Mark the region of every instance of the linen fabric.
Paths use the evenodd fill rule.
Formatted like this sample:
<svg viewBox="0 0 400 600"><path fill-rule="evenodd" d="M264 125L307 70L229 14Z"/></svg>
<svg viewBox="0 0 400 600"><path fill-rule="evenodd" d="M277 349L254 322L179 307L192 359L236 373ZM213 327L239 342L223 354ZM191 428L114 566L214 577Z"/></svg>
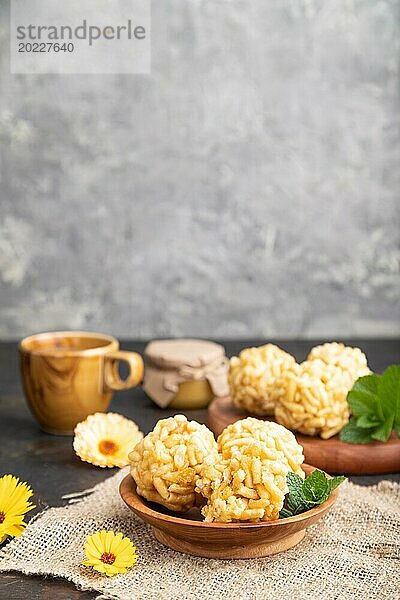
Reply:
<svg viewBox="0 0 400 600"><path fill-rule="evenodd" d="M0 552L0 571L18 571L23 573L63 577L73 582L79 589L97 591L100 595L96 598L126 600L225 600L232 597L241 600L281 600L285 598L292 600L350 600L355 598L396 600L400 598L400 484L384 481L375 486L365 487L346 482L342 485L338 501L322 520L308 529L304 540L297 546L283 553L262 559L236 560L211 560L180 554L163 546L154 537L150 527L139 520L125 505L119 495L119 482L130 470L126 467L94 488L91 493L67 506L47 509L32 519L23 535L7 543ZM126 574L108 578L79 564L85 559L83 547L86 536L102 529L120 531L134 542L141 558Z"/></svg>

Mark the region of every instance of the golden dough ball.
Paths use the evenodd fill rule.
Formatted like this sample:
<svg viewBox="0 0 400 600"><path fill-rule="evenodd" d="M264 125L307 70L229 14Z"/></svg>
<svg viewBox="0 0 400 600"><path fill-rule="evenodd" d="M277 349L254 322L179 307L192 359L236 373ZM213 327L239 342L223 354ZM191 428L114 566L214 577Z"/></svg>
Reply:
<svg viewBox="0 0 400 600"><path fill-rule="evenodd" d="M285 369L294 367L296 363L292 356L273 344L267 344L263 346L243 349L239 355L231 358L228 376L231 397L235 406L246 409L250 414L263 415L273 415L279 391L275 384Z"/></svg>
<svg viewBox="0 0 400 600"><path fill-rule="evenodd" d="M205 522L223 522L246 521L252 522L277 520L284 501L284 496L286 492L286 477L288 470L286 463L275 463L275 473L270 472L257 456L236 455L233 459L225 459L220 456L218 463L203 467L203 476L198 479L196 490L207 498L207 504L201 509Z"/></svg>
<svg viewBox="0 0 400 600"><path fill-rule="evenodd" d="M302 476L304 475L301 466L304 461L303 448L297 441L293 433L283 426L273 422L257 419L253 417L248 418L238 421L226 427L217 440L219 450L223 458L230 458L241 452L252 455L258 456L264 461L273 461L277 460L286 462L290 470Z"/></svg>
<svg viewBox="0 0 400 600"><path fill-rule="evenodd" d="M328 364L318 359L302 362L299 369L284 371L279 384L282 392L275 410L276 421L289 429L313 436L319 435L322 439L327 439L338 433L347 423L349 419L349 408L347 402L347 394L354 381L348 372L335 365Z"/></svg>
<svg viewBox="0 0 400 600"><path fill-rule="evenodd" d="M287 491L286 476L289 471L293 470L305 477L300 465L304 459L301 446L297 443L293 434L277 424L262 421L250 417L227 427L218 438L219 453L216 462L203 465L196 483L196 490L207 499L207 504L201 509L206 522L263 521L272 521L278 519Z"/></svg>
<svg viewBox="0 0 400 600"><path fill-rule="evenodd" d="M367 363L367 358L360 348L346 346L342 343L333 342L320 345L313 348L307 357L307 361L318 359L321 360L327 364L339 367L343 370L348 372L350 376L351 386L359 377L367 375L371 373Z"/></svg>
<svg viewBox="0 0 400 600"><path fill-rule="evenodd" d="M206 426L193 421L188 421L184 415L178 415L158 421L153 431L144 437L129 455L131 466L131 474L137 485L137 493L150 501L160 504L173 511L184 512L194 506L196 501L195 488L195 481L203 463L214 460L217 453L217 445L212 433Z"/></svg>

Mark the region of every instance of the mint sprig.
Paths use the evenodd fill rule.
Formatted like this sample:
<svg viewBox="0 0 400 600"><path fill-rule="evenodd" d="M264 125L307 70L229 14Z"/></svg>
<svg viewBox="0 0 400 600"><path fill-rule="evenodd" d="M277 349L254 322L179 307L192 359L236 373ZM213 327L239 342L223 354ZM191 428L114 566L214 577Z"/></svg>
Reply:
<svg viewBox="0 0 400 600"><path fill-rule="evenodd" d="M343 476L337 476L329 480L324 473L318 469L316 469L304 480L298 475L292 472L288 473L286 479L289 491L285 498L285 503L279 514L280 519L300 514L312 509L326 501L329 497L332 491L338 487L346 478Z"/></svg>
<svg viewBox="0 0 400 600"><path fill-rule="evenodd" d="M372 374L359 378L347 395L347 400L352 413L352 417L349 422L342 430L340 434L340 440L349 443L363 444L375 441L387 442L393 429L400 438L400 365L393 365L385 370L382 375Z"/></svg>

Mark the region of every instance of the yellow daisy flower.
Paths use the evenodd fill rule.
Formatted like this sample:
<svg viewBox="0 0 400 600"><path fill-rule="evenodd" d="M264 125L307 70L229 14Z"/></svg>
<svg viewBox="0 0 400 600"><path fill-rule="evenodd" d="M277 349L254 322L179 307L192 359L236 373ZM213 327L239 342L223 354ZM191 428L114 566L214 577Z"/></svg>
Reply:
<svg viewBox="0 0 400 600"><path fill-rule="evenodd" d="M77 425L74 431L75 435L73 443L73 447L76 453L82 460L101 467L122 467L129 464L128 455L143 437L143 433L139 431L137 424L121 415L114 413L95 413Z"/></svg>
<svg viewBox="0 0 400 600"><path fill-rule="evenodd" d="M33 492L26 482L21 482L18 478L10 474L7 474L0 478L0 544L9 536L20 536L27 524L23 521L25 513L35 508L35 505L29 502L29 498L33 495Z"/></svg>
<svg viewBox="0 0 400 600"><path fill-rule="evenodd" d="M128 568L136 563L138 556L136 553L136 549L131 540L120 533L115 534L112 530L107 531L103 530L87 537L84 548L87 559L82 565L91 567L100 573L104 573L108 576L113 576L117 574L125 574Z"/></svg>

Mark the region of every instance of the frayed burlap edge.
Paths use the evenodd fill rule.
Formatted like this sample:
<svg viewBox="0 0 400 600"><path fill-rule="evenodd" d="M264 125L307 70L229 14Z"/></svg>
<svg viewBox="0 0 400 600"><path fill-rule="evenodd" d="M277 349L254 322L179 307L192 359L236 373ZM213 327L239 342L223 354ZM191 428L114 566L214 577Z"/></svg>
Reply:
<svg viewBox="0 0 400 600"><path fill-rule="evenodd" d="M354 598L394 600L400 598L400 548L399 543L400 521L400 484L384 481L374 486L364 487L349 483L343 485L337 502L328 515L308 530L305 539L296 547L284 553L263 559L226 561L197 558L180 554L162 546L153 536L151 529L135 517L124 505L118 494L118 484L128 470L124 469L94 488L83 493L69 495L70 504L64 507L50 508L35 516L22 536L11 541L0 552L0 571L17 571L28 574L62 577L74 583L78 589L98 592L97 600L224 600L230 597L240 600L258 600L266 596L270 600L280 600L284 597L294 600L349 600ZM138 562L124 575L108 578L80 565L84 559L83 544L86 536L102 528L121 531L135 542L140 556Z"/></svg>

